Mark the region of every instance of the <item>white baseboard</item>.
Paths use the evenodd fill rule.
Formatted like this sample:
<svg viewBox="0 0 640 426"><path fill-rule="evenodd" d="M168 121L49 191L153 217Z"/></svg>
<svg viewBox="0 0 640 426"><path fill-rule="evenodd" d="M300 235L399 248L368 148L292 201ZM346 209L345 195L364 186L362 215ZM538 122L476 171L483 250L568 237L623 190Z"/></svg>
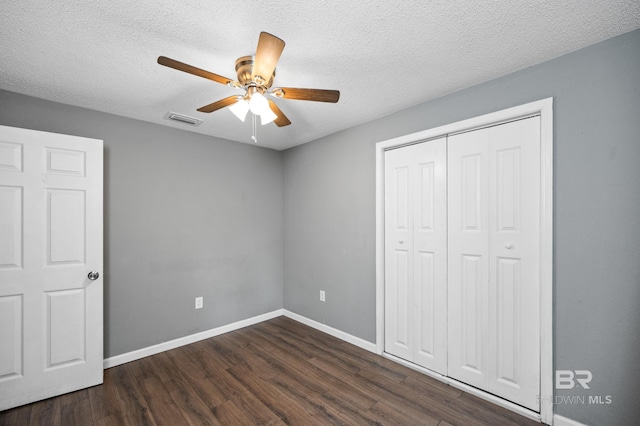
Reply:
<svg viewBox="0 0 640 426"><path fill-rule="evenodd" d="M371 352L376 353L376 344L357 337L326 325L310 319L290 311L283 309L283 315L311 327L354 345Z"/></svg>
<svg viewBox="0 0 640 426"><path fill-rule="evenodd" d="M262 322L283 315L283 309L279 309L274 311L212 329L172 340L112 357L104 359L103 364L104 369L110 368L119 365L133 361L196 342Z"/></svg>
<svg viewBox="0 0 640 426"><path fill-rule="evenodd" d="M103 364L104 369L130 362L196 342L275 318L283 315L290 318L371 352L376 352L376 345L365 340L307 318L300 315L284 309L279 309L274 311L226 325L151 346L108 358L104 359Z"/></svg>
<svg viewBox="0 0 640 426"><path fill-rule="evenodd" d="M584 424L557 414L554 414L553 419L553 425L556 426L588 426Z"/></svg>

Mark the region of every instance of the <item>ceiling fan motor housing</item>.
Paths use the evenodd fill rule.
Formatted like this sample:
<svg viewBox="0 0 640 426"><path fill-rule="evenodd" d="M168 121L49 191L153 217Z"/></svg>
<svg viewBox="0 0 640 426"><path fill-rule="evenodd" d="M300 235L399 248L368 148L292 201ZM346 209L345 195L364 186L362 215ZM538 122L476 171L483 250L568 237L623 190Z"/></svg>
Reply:
<svg viewBox="0 0 640 426"><path fill-rule="evenodd" d="M236 68L238 82L244 87L251 86L255 86L262 89L265 91L271 87L276 73L275 68L269 80L265 83L263 82L253 81L252 78L253 67L255 58L254 56L244 56L237 59L235 63L235 70Z"/></svg>

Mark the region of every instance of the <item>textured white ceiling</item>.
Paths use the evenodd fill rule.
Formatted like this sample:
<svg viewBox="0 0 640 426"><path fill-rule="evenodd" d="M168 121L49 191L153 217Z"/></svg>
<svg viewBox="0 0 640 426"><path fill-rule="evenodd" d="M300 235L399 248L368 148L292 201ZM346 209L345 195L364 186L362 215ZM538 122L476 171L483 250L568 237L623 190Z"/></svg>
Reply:
<svg viewBox="0 0 640 426"><path fill-rule="evenodd" d="M278 105L294 124L280 129L273 124L258 127L259 145L281 150L541 62L640 27L640 4L639 0L524 0L482 1L416 0L406 1L326 0L302 3L292 0L268 1L66 0L56 1L22 0L3 3L0 12L0 88L7 90L241 142L252 143L250 120L242 123L226 109L209 114L196 112L197 108L240 91L156 64L157 57L163 55L235 79L234 59L254 53L260 31L267 31L283 39L287 44L279 62L274 86L303 87L341 90L339 104L330 104L279 99ZM198 128L162 119L169 110L206 120Z"/></svg>

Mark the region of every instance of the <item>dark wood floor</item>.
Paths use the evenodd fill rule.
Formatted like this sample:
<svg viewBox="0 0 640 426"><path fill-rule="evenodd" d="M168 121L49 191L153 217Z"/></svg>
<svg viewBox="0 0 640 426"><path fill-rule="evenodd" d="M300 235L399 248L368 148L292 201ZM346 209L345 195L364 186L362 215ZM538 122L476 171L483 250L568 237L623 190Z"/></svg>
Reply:
<svg viewBox="0 0 640 426"><path fill-rule="evenodd" d="M60 396L0 413L0 425L275 425L480 425L533 425L537 423L494 405L350 344L284 317L279 318L106 370L103 385Z"/></svg>

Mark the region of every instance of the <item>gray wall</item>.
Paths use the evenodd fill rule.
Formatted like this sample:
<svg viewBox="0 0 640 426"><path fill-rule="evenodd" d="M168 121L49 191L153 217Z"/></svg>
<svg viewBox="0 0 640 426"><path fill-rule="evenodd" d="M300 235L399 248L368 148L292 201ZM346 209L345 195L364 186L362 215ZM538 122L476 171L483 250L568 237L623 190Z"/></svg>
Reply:
<svg viewBox="0 0 640 426"><path fill-rule="evenodd" d="M208 137L157 125L38 99L0 90L0 124L102 139L105 147L105 179L104 183L105 217L105 357L124 353L282 308L283 257L282 206L282 169L281 152ZM204 309L194 310L195 296L204 296Z"/></svg>
<svg viewBox="0 0 640 426"><path fill-rule="evenodd" d="M373 342L375 338L375 176L374 143L548 97L554 97L554 252L554 368L592 371L591 391L558 391L558 395L611 395L611 405L577 404L556 404L558 414L589 424L635 424L640 416L640 405L636 400L640 387L640 253L640 31L635 31L556 59L347 130L284 152L285 281L284 308ZM326 303L318 301L318 290L326 290Z"/></svg>

